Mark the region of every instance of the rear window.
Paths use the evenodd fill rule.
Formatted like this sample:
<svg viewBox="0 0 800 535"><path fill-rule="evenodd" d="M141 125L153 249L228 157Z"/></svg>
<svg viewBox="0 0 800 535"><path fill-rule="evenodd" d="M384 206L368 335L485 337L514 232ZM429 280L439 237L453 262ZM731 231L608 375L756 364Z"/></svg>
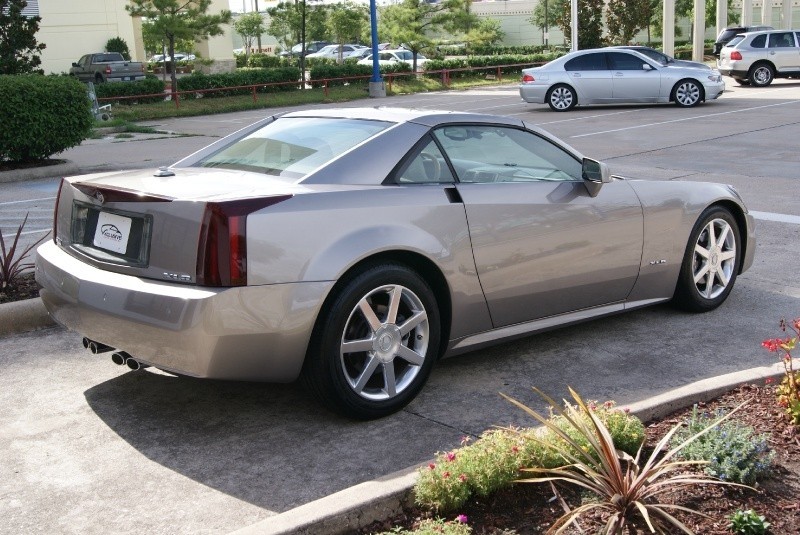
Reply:
<svg viewBox="0 0 800 535"><path fill-rule="evenodd" d="M582 71L603 70L607 70L606 62L604 53L589 53L577 57L570 60L565 63L565 70L570 71Z"/></svg>
<svg viewBox="0 0 800 535"><path fill-rule="evenodd" d="M210 156L199 161L198 166L256 172L289 179L301 178L323 165L394 124L390 122L336 118L292 117L279 119L221 149Z"/></svg>
<svg viewBox="0 0 800 535"><path fill-rule="evenodd" d="M766 44L767 34L762 34L753 38L750 44L751 48L764 48Z"/></svg>
<svg viewBox="0 0 800 535"><path fill-rule="evenodd" d="M728 41L737 34L740 30L726 29L721 32L716 41L724 43Z"/></svg>

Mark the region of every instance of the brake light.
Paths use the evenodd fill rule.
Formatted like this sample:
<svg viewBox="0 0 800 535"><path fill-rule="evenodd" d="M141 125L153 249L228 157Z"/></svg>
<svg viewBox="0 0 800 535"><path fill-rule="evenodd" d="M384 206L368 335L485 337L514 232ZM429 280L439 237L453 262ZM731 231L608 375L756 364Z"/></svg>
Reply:
<svg viewBox="0 0 800 535"><path fill-rule="evenodd" d="M105 73L107 74L111 74L112 73L112 69L110 65L106 65L105 69Z"/></svg>
<svg viewBox="0 0 800 535"><path fill-rule="evenodd" d="M530 74L524 74L522 78L522 83L530 83L535 81L535 78Z"/></svg>
<svg viewBox="0 0 800 535"><path fill-rule="evenodd" d="M249 214L291 198L291 194L278 196L219 202L207 202L199 237L197 264L197 285L217 287L242 286L247 285L247 254L246 223Z"/></svg>
<svg viewBox="0 0 800 535"><path fill-rule="evenodd" d="M730 55L730 59L733 60L742 60L742 54L738 51L732 51Z"/></svg>
<svg viewBox="0 0 800 535"><path fill-rule="evenodd" d="M58 244L57 234L58 236L57 227L59 206L62 190L65 180L62 178L59 184L58 192L56 197L54 210L53 221L53 239L54 243Z"/></svg>

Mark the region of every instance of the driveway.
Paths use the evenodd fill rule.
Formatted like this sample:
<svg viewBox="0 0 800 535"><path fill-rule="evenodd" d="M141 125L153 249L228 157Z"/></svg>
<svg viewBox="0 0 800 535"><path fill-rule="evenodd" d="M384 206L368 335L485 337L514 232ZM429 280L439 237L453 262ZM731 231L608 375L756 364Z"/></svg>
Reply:
<svg viewBox="0 0 800 535"><path fill-rule="evenodd" d="M299 386L216 382L179 378L155 371L129 372L112 364L108 354L94 356L84 350L77 335L58 328L0 338L0 496L0 533L52 532L57 533L226 533L344 488L421 462L494 425L527 425L532 423L497 395L501 391L534 404L531 385L562 398L570 384L586 398L627 404L708 377L772 363L774 357L759 346L761 339L777 335L778 318L800 316L800 283L796 275L796 252L800 237L800 218L797 138L800 134L800 84L781 81L762 89L734 87L717 101L688 110L667 106L587 108L561 114L520 102L516 90L508 87L388 98L379 104L465 110L515 115L551 131L586 154L606 160L615 173L644 178L716 181L735 184L757 217L758 247L754 267L738 279L730 299L714 312L695 316L659 306L526 338L441 362L420 396L399 414L370 423L343 420L312 402ZM148 155L146 165L155 167L257 119L265 112L246 112L222 116L159 121L163 128L197 136L110 144L101 151L109 166L131 164L135 153ZM30 204L45 212L58 184L46 180L23 184L0 184L3 229ZM78 161L88 155L88 145L70 150L64 157Z"/></svg>

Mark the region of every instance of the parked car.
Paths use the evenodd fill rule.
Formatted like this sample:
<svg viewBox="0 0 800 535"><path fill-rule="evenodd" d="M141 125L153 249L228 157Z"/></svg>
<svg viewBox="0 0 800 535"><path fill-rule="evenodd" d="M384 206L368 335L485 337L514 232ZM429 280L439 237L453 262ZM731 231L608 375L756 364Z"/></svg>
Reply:
<svg viewBox="0 0 800 535"><path fill-rule="evenodd" d="M174 62L185 61L192 61L196 59L196 57L194 54L184 53L175 53L174 58ZM156 54L151 57L148 61L150 63L162 63L166 61L170 61L169 55L160 54Z"/></svg>
<svg viewBox="0 0 800 535"><path fill-rule="evenodd" d="M306 56L308 58L324 58L335 59L339 58L340 49L340 45L336 44L331 44L321 49L317 52ZM352 44L341 45L342 58L346 58L353 54L367 47L362 45Z"/></svg>
<svg viewBox="0 0 800 535"><path fill-rule="evenodd" d="M721 49L718 67L722 74L731 76L738 83L762 87L770 85L775 78L799 78L800 74L800 30L772 30L737 35Z"/></svg>
<svg viewBox="0 0 800 535"><path fill-rule="evenodd" d="M330 45L332 43L325 41L313 41L306 44L306 55L317 52L326 46ZM298 57L301 55L302 45L300 42L291 48L290 51L283 51L278 55L286 57L284 56Z"/></svg>
<svg viewBox="0 0 800 535"><path fill-rule="evenodd" d="M670 64L663 65L634 50L607 47L609 48L581 50L567 54L540 67L524 69L519 91L523 100L530 103L547 103L553 111L567 111L578 105L628 103L664 103L673 102L680 107L692 107L701 102L718 98L724 90L725 86L719 71L696 67L688 67Z"/></svg>
<svg viewBox="0 0 800 535"><path fill-rule="evenodd" d="M664 66L673 65L671 66L690 67L708 69L712 67L704 63L686 60L682 60L676 59L660 51L647 46L635 45L625 45L623 46L615 46L610 48L634 50L646 56Z"/></svg>
<svg viewBox="0 0 800 535"><path fill-rule="evenodd" d="M413 61L414 55L411 51L404 49L397 49L393 50L386 50L379 52L379 65L389 65L403 62L413 67ZM424 70L424 65L429 61L424 55L417 53L417 70ZM358 61L359 64L372 66L372 54L368 54L364 59Z"/></svg>
<svg viewBox="0 0 800 535"><path fill-rule="evenodd" d="M719 60L721 50L727 43L737 35L743 33L758 31L770 30L775 29L771 26L763 25L758 25L754 26L733 26L722 30L716 39L713 48L713 55Z"/></svg>
<svg viewBox="0 0 800 535"><path fill-rule="evenodd" d="M145 80L145 75L143 63L125 60L119 52L105 52L84 55L76 62L72 63L69 74L76 77L82 81L90 81L96 83Z"/></svg>
<svg viewBox="0 0 800 535"><path fill-rule="evenodd" d="M135 370L145 366L200 378L289 382L300 377L325 406L357 418L379 417L400 409L419 393L435 361L507 339L670 300L682 308L700 312L715 309L726 300L739 274L751 266L756 246L752 217L733 187L714 183L625 179L612 176L605 164L588 158L542 130L515 118L459 112L381 108L316 109L268 117L161 170L113 171L63 179L56 198L53 239L37 249L36 273L44 303L54 320L81 334L87 347Z"/></svg>

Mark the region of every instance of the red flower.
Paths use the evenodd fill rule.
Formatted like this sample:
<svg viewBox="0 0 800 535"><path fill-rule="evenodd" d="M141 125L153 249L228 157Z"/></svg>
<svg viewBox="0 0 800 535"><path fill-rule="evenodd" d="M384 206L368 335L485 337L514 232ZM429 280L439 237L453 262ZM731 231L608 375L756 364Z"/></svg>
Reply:
<svg viewBox="0 0 800 535"><path fill-rule="evenodd" d="M512 452L516 454L517 453L519 452L519 448L517 446L513 446L512 448Z"/></svg>
<svg viewBox="0 0 800 535"><path fill-rule="evenodd" d="M429 463L429 465L428 466L430 470L434 470L436 467L435 463Z"/></svg>
<svg viewBox="0 0 800 535"><path fill-rule="evenodd" d="M459 475L459 480L462 482L466 482L467 480L467 476L463 473Z"/></svg>
<svg viewBox="0 0 800 535"><path fill-rule="evenodd" d="M453 452L448 452L446 456L447 461L449 462L453 462L456 458L456 454Z"/></svg>
<svg viewBox="0 0 800 535"><path fill-rule="evenodd" d="M768 377L767 379L766 377L765 384L767 384L768 385L774 383L774 378L770 377Z"/></svg>
<svg viewBox="0 0 800 535"><path fill-rule="evenodd" d="M449 471L445 471L442 476L445 479L449 478L451 474L450 473Z"/></svg>

